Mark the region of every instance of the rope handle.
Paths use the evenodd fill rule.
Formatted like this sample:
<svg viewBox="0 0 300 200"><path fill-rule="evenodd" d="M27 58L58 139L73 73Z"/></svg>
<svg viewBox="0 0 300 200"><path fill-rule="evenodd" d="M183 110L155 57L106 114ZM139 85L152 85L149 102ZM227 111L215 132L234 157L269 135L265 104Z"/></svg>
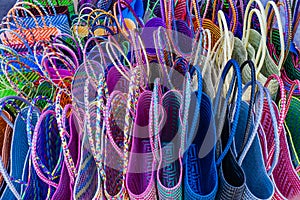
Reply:
<svg viewBox="0 0 300 200"><path fill-rule="evenodd" d="M278 75L274 74L270 76L269 77L265 83L265 87L268 87L269 83L274 79L279 83L280 97L281 101L279 117L278 124L278 134L279 136L284 133L284 122L287 111L287 102L286 93L284 88L284 84L282 80ZM267 167L268 165L269 167L269 163L271 163L271 160L273 156L277 157L279 154L279 150L272 148L274 149L271 149L268 155ZM274 142L270 145L273 146L275 145Z"/></svg>

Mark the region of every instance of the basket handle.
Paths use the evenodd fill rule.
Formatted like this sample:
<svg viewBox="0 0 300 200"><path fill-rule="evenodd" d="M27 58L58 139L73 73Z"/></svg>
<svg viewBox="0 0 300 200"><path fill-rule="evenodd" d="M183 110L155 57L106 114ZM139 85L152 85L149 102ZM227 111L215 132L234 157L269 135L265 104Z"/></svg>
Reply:
<svg viewBox="0 0 300 200"><path fill-rule="evenodd" d="M256 78L258 79L260 72L263 66L266 55L267 50L266 41L267 43L266 29L266 25L265 21L263 21L265 17L264 13L261 13L258 9L254 9L252 10L251 10L248 16L247 31L246 30L246 26L244 25L243 39L242 40L246 46L246 49L249 44L249 40L250 30L251 20L254 13L256 14L258 18L261 25L262 33L259 47L258 51L256 55L255 61L255 65L257 66L256 74ZM244 34L245 32L245 36Z"/></svg>
<svg viewBox="0 0 300 200"><path fill-rule="evenodd" d="M0 30L0 35L5 34L7 32L11 34L16 35L18 38L19 39L21 40L27 49L29 54L32 55L34 55L33 52L28 43L27 40L20 36L19 34L12 30L3 28L1 29ZM8 47L4 45L0 44L1 45L1 49L9 50L13 50L15 55L19 54L11 48Z"/></svg>
<svg viewBox="0 0 300 200"><path fill-rule="evenodd" d="M165 86L169 86L170 88L174 88L170 79L168 70L168 66L166 62L165 55L165 51L164 50L166 49L171 51L172 47L170 40L170 39L168 36L167 30L160 26L157 30L153 32L153 34L154 44L157 56L158 62L159 63L161 67L161 71L164 78L163 83ZM166 47L163 46L164 43ZM170 53L171 52L166 52L166 53ZM172 62L173 62L173 60L169 61ZM174 63L170 64L173 65L173 64Z"/></svg>
<svg viewBox="0 0 300 200"><path fill-rule="evenodd" d="M298 80L294 80L292 85L288 94L287 100L287 104L286 104L287 106L285 116L287 115L290 105L293 95L293 92L296 90L297 86L299 90L300 88L300 81Z"/></svg>
<svg viewBox="0 0 300 200"><path fill-rule="evenodd" d="M90 13L89 14L87 20L87 24L90 25L91 19L93 14L97 14L96 15L93 19L91 24L94 25L95 21L100 17L103 15L110 17L116 21L117 21L117 18L112 14L111 13L101 9L95 9Z"/></svg>
<svg viewBox="0 0 300 200"><path fill-rule="evenodd" d="M79 45L81 49L84 49L83 45L81 41L79 31L78 33L78 28L80 25L80 24L83 20L82 21L82 16L86 15L84 13L84 11L88 11L87 10L92 12L94 10L90 7L85 7L81 9L78 15L77 20L76 22L75 18L72 22L72 30L73 30L75 26L77 28L74 30L74 34L76 37L77 41L79 41Z"/></svg>
<svg viewBox="0 0 300 200"><path fill-rule="evenodd" d="M92 42L96 42L95 43L99 51L100 56L101 60L102 63L103 61L104 66L108 66L107 65L106 61L104 57L104 53L100 43L99 42L96 37L92 37L88 39L85 44L83 51L83 62L86 63L88 59L87 58L87 48L88 48L90 43Z"/></svg>
<svg viewBox="0 0 300 200"><path fill-rule="evenodd" d="M191 127L189 131L188 130L189 135L194 135L196 130L198 120L197 122L198 117L199 119L200 111L199 113L202 97L202 91L203 83L201 71L199 66L193 66L190 71L190 75L193 79L193 75L196 71L197 81L198 79L197 86L197 100L195 110ZM193 141L189 141L187 137L187 143L189 146L192 142Z"/></svg>
<svg viewBox="0 0 300 200"><path fill-rule="evenodd" d="M52 8L54 16L57 16L57 13L54 5L52 1L53 0L46 0L46 3L49 7L49 4L51 8ZM57 4L58 5L59 5L58 2L58 0L56 0ZM36 1L38 0L33 0Z"/></svg>
<svg viewBox="0 0 300 200"><path fill-rule="evenodd" d="M51 57L59 60L64 63L67 68L68 66L67 70L71 72L71 73L76 70L79 66L79 63L76 54L68 47L62 44L56 43L54 43L46 47L48 47L48 48L46 52L44 51L43 59L42 60L46 58L50 59ZM68 52L72 58L70 58L63 53L62 50L64 50ZM75 68L73 67L74 65L75 67Z"/></svg>
<svg viewBox="0 0 300 200"><path fill-rule="evenodd" d="M22 199L20 194L18 192L13 184L7 171L5 168L1 155L0 158L0 172L2 175L4 179L7 184L8 187L16 198L19 200L21 200Z"/></svg>
<svg viewBox="0 0 300 200"><path fill-rule="evenodd" d="M265 163L268 175L271 175L276 166L278 162L280 145L280 141L278 131L278 126L276 116L276 114L273 106L271 97L269 92L267 88L265 88L264 86L263 91L266 96L266 98L268 105L268 109L270 109L270 111L272 123L274 130L274 135L275 151L275 155L271 164L271 157L267 158L266 157ZM263 100L264 99L260 100L260 105L263 105ZM261 111L258 109L259 114L260 114L264 111ZM261 85L259 82L256 84ZM259 116L260 120L261 118L261 116ZM258 118L256 119L259 120ZM257 130L256 128L255 130Z"/></svg>
<svg viewBox="0 0 300 200"><path fill-rule="evenodd" d="M38 160L40 160L37 154L36 146L38 138L39 130L41 126L42 122L43 122L47 115L52 115L55 117L56 114L55 111L51 110L45 110L41 115L35 127L32 138L32 142L31 153L33 166L37 174L41 179L44 182L50 186L57 188L58 186L58 184L48 178L44 175L43 171L47 170L48 172L48 169L42 164L44 163L38 163ZM40 168L41 166L44 170L42 171ZM49 175L53 176L50 174L49 174Z"/></svg>
<svg viewBox="0 0 300 200"><path fill-rule="evenodd" d="M266 5L265 12L266 16L272 8L274 8L273 9L275 13L279 30L280 42L281 49L279 59L278 66L279 70L281 70L283 66L283 64L285 57L285 41L283 30L283 28L279 11L277 5L272 1L268 1Z"/></svg>
<svg viewBox="0 0 300 200"><path fill-rule="evenodd" d="M253 111L252 110L254 106L255 100L255 91L256 85L255 68L254 63L250 60L246 60L241 66L241 73L247 64L250 67L251 71L251 80L248 87L248 85L245 86L243 90L243 94L244 94L247 88L251 85L251 94L249 104L247 119L247 123L244 135L244 139L239 152L238 153L238 159L239 161L241 156L245 156L250 148L254 138L254 136L253 136L256 132L257 131L253 131L252 135L250 134L251 120L253 115ZM237 88L234 88L234 90L233 94L235 94ZM242 160L245 158L243 157L240 159ZM260 119L259 119L257 123L260 122Z"/></svg>
<svg viewBox="0 0 300 200"><path fill-rule="evenodd" d="M102 28L106 30L108 33L112 35L115 34L116 31L118 31L118 29L116 29L114 24L116 23L117 19L116 20L115 16L108 12L103 13L97 14L95 18L93 18L92 22L90 25L90 20L89 18L87 24L88 23L92 28L90 29L94 30L98 26L103 26ZM111 19L110 22L104 25L102 24L94 25L97 23L97 19L101 18L102 17L106 16L105 20L105 22L108 17ZM91 14L88 17L88 19L91 15Z"/></svg>
<svg viewBox="0 0 300 200"><path fill-rule="evenodd" d="M118 97L119 99L124 101L125 104L126 102L126 97L119 91L113 91L109 96L107 102L105 112L105 121L107 133L107 136L111 144L117 152L121 158L122 157L124 156L123 149L122 149L118 146L114 140L113 135L112 137L112 132L110 128L110 124L109 119L111 112L111 106L113 102L114 99ZM91 147L92 149L92 146Z"/></svg>
<svg viewBox="0 0 300 200"><path fill-rule="evenodd" d="M118 1L114 3L113 7L113 11L115 18L118 19L117 14L117 7L118 5L118 9L121 21L122 24L120 24L118 20L116 20L117 27L123 32L122 30L123 30L121 26L123 24L127 33L124 30L125 34L125 35L129 34L129 29L126 24L122 14L121 5L125 6L133 15L137 22L139 26L143 28L144 26L143 22L140 19L137 15L134 10L129 3L125 0L118 0Z"/></svg>
<svg viewBox="0 0 300 200"><path fill-rule="evenodd" d="M86 7L88 7L92 10L97 9L96 5L95 5L91 3L84 3L80 5L79 9L80 11Z"/></svg>
<svg viewBox="0 0 300 200"><path fill-rule="evenodd" d="M41 62L38 56L37 49L37 48L40 43L42 44L44 48L44 52L46 52L46 51L45 47L50 44L46 43L48 42L41 41L39 41L35 44L34 49L34 56L36 63L38 66L40 70L43 74L44 77L54 85L59 88L60 86L53 81L50 76L48 72L44 62L43 63L43 59L42 62ZM46 58L44 57L43 57L44 59ZM63 61L64 63L66 62L64 61ZM55 65L54 66L56 69Z"/></svg>
<svg viewBox="0 0 300 200"><path fill-rule="evenodd" d="M234 137L236 132L237 125L239 117L240 112L239 114L242 98L242 79L240 71L240 68L238 64L235 60L231 59L226 64L224 68L219 82L218 89L214 103L214 116L215 118L218 113L217 112L219 109L220 103L219 103L221 95L222 87L222 85L230 69L233 68L235 73L233 77L228 91L226 97L226 99L224 107L221 112L222 113L223 117L226 112L225 110L229 102L230 95L232 95L233 87L234 82L236 82L237 91L235 112L233 118L233 122L231 127L230 134L227 145L225 147L223 151L215 163L219 166L224 158L228 152L233 142ZM218 127L218 136L217 134L218 138L220 134L220 130Z"/></svg>
<svg viewBox="0 0 300 200"><path fill-rule="evenodd" d="M232 26L231 31L235 34L237 30L237 24L238 18L237 20L238 13L237 6L236 8L235 2L234 2L231 0L229 0L229 2L231 9L233 17L233 21L230 22L230 23L231 28ZM219 9L219 7L221 6L216 4L218 3L220 4L220 1L216 0L214 0L213 5L212 22L216 22L216 17L217 15L215 14L219 12L223 10ZM223 2L222 3L223 5Z"/></svg>
<svg viewBox="0 0 300 200"><path fill-rule="evenodd" d="M16 198L21 200L22 199L21 196L18 192L13 184L13 183L10 176L5 168L2 159L0 155L0 172L3 176L4 179L7 184L9 189L11 190L13 194ZM31 103L25 99L21 97L17 96L9 96L2 98L0 101L0 108L1 112L0 114L5 120L5 121L9 122L5 115L3 115L2 111L4 107L5 107L7 102L14 100L18 100L26 104L26 105L31 106ZM35 110L39 113L38 109ZM13 126L11 122L9 124Z"/></svg>
<svg viewBox="0 0 300 200"><path fill-rule="evenodd" d="M67 46L63 44L55 43L52 44L54 48L60 50L59 54L58 52L57 55L58 56L62 57L60 58L65 58L69 63L70 61L70 67L74 72L79 66L79 62L77 56L73 50ZM60 49L67 51L71 56L71 58L68 58L70 57L64 55L64 54ZM73 66L74 64L74 68Z"/></svg>
<svg viewBox="0 0 300 200"><path fill-rule="evenodd" d="M47 97L43 96L38 96L33 99L32 104L33 105L29 106L28 111L26 122L27 136L28 140L28 144L31 148L32 144L32 139L33 131L32 127L33 128L31 123L32 121L33 109L37 104L39 101L43 101L43 100L50 104L54 103L52 101L52 100Z"/></svg>
<svg viewBox="0 0 300 200"><path fill-rule="evenodd" d="M28 105L29 103L30 105L30 102L23 98L22 97L14 98L14 96L9 96L2 98L0 101L0 117L2 117L8 125L12 128L14 127L14 125L12 121L10 121L8 117L4 114L3 114L2 110L3 110L5 106L9 104L13 106L20 111L20 108L13 103L14 100L19 100Z"/></svg>
<svg viewBox="0 0 300 200"><path fill-rule="evenodd" d="M300 5L299 1L293 1L293 3L292 8L288 9L290 8L286 8L289 10L291 9L294 13L293 17L291 17L293 20L292 27L293 25L293 33L292 38L294 38L294 36L297 30L298 25L299 26L300 19L300 15L299 8L300 10ZM292 13L291 14L292 16Z"/></svg>
<svg viewBox="0 0 300 200"><path fill-rule="evenodd" d="M199 66L202 64L200 60L200 55L204 55L205 50L207 51L206 56L206 58L204 62L204 66L202 68L202 72L204 75L208 66L208 62L210 61L210 57L212 49L211 44L211 33L209 29L201 30L199 29L196 34L196 38L200 37L199 38L199 42L198 40L194 40L196 45L197 44L198 42L197 48L195 44L192 46L196 49L191 52L196 52L192 54L193 63L194 66L199 65Z"/></svg>
<svg viewBox="0 0 300 200"><path fill-rule="evenodd" d="M127 72L127 70L123 65L116 54L113 48L113 47L117 49L122 56L123 56L125 60L128 64L129 65L129 69L133 69L131 63L125 54L120 47L113 42L108 41L107 43L106 41L106 50L109 57L111 61L119 72L120 74L124 76L124 78L130 81L130 72ZM111 50L113 52L114 56L111 54ZM117 64L115 60L115 58L118 62Z"/></svg>
<svg viewBox="0 0 300 200"><path fill-rule="evenodd" d="M264 98L263 93L264 95L264 91L263 87L260 82L256 82L256 80L252 80L245 84L245 85L243 89L243 94L245 93L247 89L251 86L251 97L250 101L254 101L253 102L252 106L250 103L249 107L248 118L249 119L253 116L253 110L252 110L255 98L255 87L258 86L258 93L256 97L256 101L260 102L256 104L255 111L257 112L257 116L255 116L254 127L251 135L246 136L246 134L249 134L250 129L249 131L250 126L249 125L249 121L251 126L252 119L247 121L246 133L244 139L244 140L239 153L237 154L237 158L239 165L241 165L249 150L255 137L258 128L260 123L263 109L263 104ZM253 88L254 90L254 96L253 93ZM251 105L251 110L250 108Z"/></svg>
<svg viewBox="0 0 300 200"><path fill-rule="evenodd" d="M279 116L278 125L278 135L284 134L284 122L287 111L287 104L286 93L284 88L284 84L282 80L278 75L274 74L270 76L269 77L265 83L265 87L268 87L269 83L274 79L279 83L280 95L281 103ZM279 150L275 149L271 149L268 155L268 159L267 164L269 166L270 161L273 156L278 157L279 153ZM275 146L273 142L271 146Z"/></svg>
<svg viewBox="0 0 300 200"><path fill-rule="evenodd" d="M45 7L37 0L31 0L31 2L28 1L29 3L35 4L43 10L47 17L48 15L49 17L49 14ZM50 7L51 6L53 10L55 15L56 15L56 11L53 6L52 2L50 0L46 0L46 7L47 5L48 7L50 2ZM27 1L23 1L23 2L27 2Z"/></svg>
<svg viewBox="0 0 300 200"><path fill-rule="evenodd" d="M68 110L72 108L70 104L67 104L70 106L65 106L63 110L61 104L61 98L62 94L64 91L63 90L59 90L56 96L55 105L55 110L57 122L61 140L62 150L63 148L64 161L67 167L68 172L71 180L71 184L75 182L75 177L77 176L77 172L76 167L73 160L72 156L70 155L70 151L68 148L68 144L66 138L66 134L68 137L68 134L66 130L64 121L66 118L66 114Z"/></svg>
<svg viewBox="0 0 300 200"><path fill-rule="evenodd" d="M17 84L15 84L15 83L10 77L10 73L8 71L8 66L9 66L15 70L17 72L18 76L21 76L22 78L23 79L28 83L32 85L32 87L34 86L32 82L28 79L27 78L27 77L22 74L20 70L15 67L12 63L16 63L20 65L27 66L26 64L21 62L17 60L11 60L7 62L5 66L4 70L3 70L7 80L8 80L11 85L15 91L17 91L18 94L21 94L22 97L26 97L26 94L25 94L19 89ZM25 68L29 68L31 67L27 67Z"/></svg>
<svg viewBox="0 0 300 200"><path fill-rule="evenodd" d="M74 67L72 70L72 65L74 65L78 68L79 64L77 58L75 58L72 60L68 57L63 54L63 53L53 51L48 53L45 53L43 56L41 63L47 72L44 71L45 74L49 74L49 68L51 67L54 69L55 73L55 74L59 79L61 82L62 78L58 68L56 66L54 59L61 61L66 67L66 71L67 69L69 73L73 74L75 70ZM70 55L77 56L72 51L63 45L58 44L54 44L54 46L57 46L62 47L66 50L72 54ZM46 62L46 58L47 59L51 66L47 66ZM75 61L75 65L74 62L73 61ZM51 78L51 76L48 77Z"/></svg>
<svg viewBox="0 0 300 200"><path fill-rule="evenodd" d="M102 73L101 75L100 73L99 81L98 85L97 90L96 104L98 108L97 111L96 112L97 114L96 125L97 123L96 128L97 134L95 138L95 143L97 156L95 157L99 167L102 172L103 169L103 160L104 160L103 156L104 146L103 144L104 140L105 122L105 114L102 114L100 109L99 108L105 108L105 100L108 99L108 91L105 78ZM103 176L105 176L105 174L103 171ZM105 109L104 112L106 111ZM102 124L101 122L102 119ZM100 137L98 136L101 135ZM101 128L102 126L102 130Z"/></svg>
<svg viewBox="0 0 300 200"><path fill-rule="evenodd" d="M135 54L135 58L137 59L137 64L141 67L142 71L144 74L145 79L145 83L148 83L150 76L150 67L148 58L146 50L142 40L139 34L136 30L132 30L130 31L132 36L131 38L136 38L132 40L134 50L133 50ZM144 61L145 59L146 69L142 66L144 66ZM143 58L144 55L144 60Z"/></svg>
<svg viewBox="0 0 300 200"><path fill-rule="evenodd" d="M162 124L158 121L162 122L164 120L158 120L164 118L164 113L159 105L159 103L161 99L162 94L160 93L159 92L159 83L160 81L157 77L154 82L154 86L151 103L149 114L149 123L150 141L151 149L153 156L156 160L158 163L160 160L160 155L158 151L159 150L159 146L161 146L159 138L159 133L162 126Z"/></svg>
<svg viewBox="0 0 300 200"><path fill-rule="evenodd" d="M65 41L64 41L62 37L66 37L71 39L75 44L77 49L76 48L77 52L77 53L79 60L82 60L82 54L79 44L76 39L72 36L68 34L63 33L59 33L61 34L57 34L55 37L54 35L53 42L56 43L58 39L60 41L64 44L70 48L73 49L73 46L69 44Z"/></svg>
<svg viewBox="0 0 300 200"><path fill-rule="evenodd" d="M225 45L224 56L226 61L228 61L231 57L231 50L230 46L231 40L230 42L229 32L226 19L224 14L222 10L218 11L218 19L220 30L221 37L223 34L224 36ZM229 55L226 54L229 53Z"/></svg>
<svg viewBox="0 0 300 200"><path fill-rule="evenodd" d="M63 58L64 54L56 52L50 52L43 56L41 64L42 63L48 71L51 66L50 66L46 64L46 59L48 59L48 60L52 66L53 69L54 69L56 74L59 78L59 79L63 79L62 78L60 74L59 70L56 66L56 62L55 64L54 59L60 60L66 67L68 71L68 72L73 73L74 70L70 69L73 63L73 62L70 58L66 57ZM63 68L62 70L64 70Z"/></svg>
<svg viewBox="0 0 300 200"><path fill-rule="evenodd" d="M190 73L186 73L185 77L185 81L184 83L182 99L183 99L182 105L180 107L180 118L182 129L180 150L181 156L182 159L184 152L186 144L186 140L187 132L189 132L188 127L188 121L189 111L191 100L191 93L192 93ZM200 93L199 89L198 92L198 102L201 95L202 97L202 92ZM191 143L187 143L188 146Z"/></svg>
<svg viewBox="0 0 300 200"><path fill-rule="evenodd" d="M265 83L265 87L268 87L269 84L273 79L279 83L280 95L281 102L280 117L278 124L278 130L279 134L281 134L283 130L283 125L287 108L286 107L287 104L285 103L287 102L286 93L284 88L284 84L282 80L278 75L274 74L270 76L269 77Z"/></svg>
<svg viewBox="0 0 300 200"><path fill-rule="evenodd" d="M32 7L36 9L41 17L42 22L44 27L47 27L44 16L42 12L39 7L34 4L27 2L17 2L14 7L10 9L7 15L13 15L15 20L16 16L16 14L18 9L26 11L34 20L38 25L36 17L27 9L21 6L27 5Z"/></svg>

